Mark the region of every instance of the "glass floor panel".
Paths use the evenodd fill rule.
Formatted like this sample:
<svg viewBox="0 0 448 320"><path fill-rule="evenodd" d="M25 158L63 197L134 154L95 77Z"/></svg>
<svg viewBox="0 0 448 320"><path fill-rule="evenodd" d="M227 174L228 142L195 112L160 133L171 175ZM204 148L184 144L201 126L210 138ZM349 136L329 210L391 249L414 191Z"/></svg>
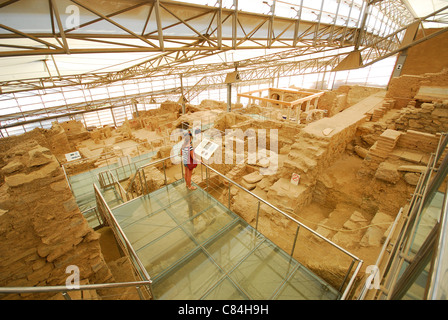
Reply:
<svg viewBox="0 0 448 320"><path fill-rule="evenodd" d="M118 162L102 167L93 169L87 172L80 173L72 176L67 177L73 194L78 205L78 206L82 212L96 206L96 203L94 193L93 184L96 184L98 188L99 186L97 175L106 170L111 170L117 176L119 180L126 179L137 170L135 169L141 165L150 162L152 158L157 152L154 151L131 158L131 164L120 168ZM109 205L109 206L113 207L122 203L122 202L117 193L112 187L106 190L102 190L99 188Z"/></svg>
<svg viewBox="0 0 448 320"><path fill-rule="evenodd" d="M123 230L152 279L155 299L197 300L202 299L225 300L264 299L338 299L340 295L337 291L290 256L199 187L194 191L187 190L182 179L152 193L116 207L112 211Z"/></svg>
<svg viewBox="0 0 448 320"><path fill-rule="evenodd" d="M178 300L198 300L217 282L221 279L223 275L222 272L216 264L212 262L202 250L196 250L185 262L176 265L169 275L162 278L157 281L153 282L153 290L155 299Z"/></svg>
<svg viewBox="0 0 448 320"><path fill-rule="evenodd" d="M315 277L315 276L312 272L300 265L299 265L290 278L284 284L276 295L274 299L281 300L295 300L299 299L322 300L335 300L335 290ZM301 295L301 299L297 297Z"/></svg>

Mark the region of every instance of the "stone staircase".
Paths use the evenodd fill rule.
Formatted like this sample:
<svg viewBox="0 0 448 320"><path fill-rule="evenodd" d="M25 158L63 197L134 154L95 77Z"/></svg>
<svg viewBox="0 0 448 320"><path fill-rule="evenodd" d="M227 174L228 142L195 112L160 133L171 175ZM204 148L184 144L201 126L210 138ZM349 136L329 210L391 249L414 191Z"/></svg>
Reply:
<svg viewBox="0 0 448 320"><path fill-rule="evenodd" d="M394 130L388 129L381 134L376 142L370 149L367 155L366 160L370 163L369 167L372 169L376 169L380 163L382 163L391 153L394 149L401 134L402 133Z"/></svg>

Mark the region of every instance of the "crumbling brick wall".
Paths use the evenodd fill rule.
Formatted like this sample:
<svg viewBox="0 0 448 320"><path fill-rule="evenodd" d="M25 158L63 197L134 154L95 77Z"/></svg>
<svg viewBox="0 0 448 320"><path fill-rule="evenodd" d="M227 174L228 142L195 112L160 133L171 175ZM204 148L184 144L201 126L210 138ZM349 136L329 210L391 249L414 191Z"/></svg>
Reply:
<svg viewBox="0 0 448 320"><path fill-rule="evenodd" d="M65 285L67 277L71 274L66 273L67 266L74 265L79 268L81 281L92 283L114 282L113 277L104 259L99 242L99 234L89 227L86 220L78 208L59 164L49 149L43 147L33 140L29 140L1 153L1 172L4 177L4 181L0 188L0 286L38 286ZM7 299L48 299L54 294L7 295L0 298Z"/></svg>
<svg viewBox="0 0 448 320"><path fill-rule="evenodd" d="M407 106L410 101L414 99L419 90L421 86L430 86L432 85L440 87L448 87L448 68L438 73L430 73L419 75L405 75L395 78L391 79L388 90L386 96L387 98L391 98L396 101L395 108L399 109Z"/></svg>
<svg viewBox="0 0 448 320"><path fill-rule="evenodd" d="M408 106L400 111L400 116L395 122L396 129L401 131L410 130L420 131L434 134L448 131L448 101L443 102L429 103L423 103L419 108L414 104L408 104Z"/></svg>

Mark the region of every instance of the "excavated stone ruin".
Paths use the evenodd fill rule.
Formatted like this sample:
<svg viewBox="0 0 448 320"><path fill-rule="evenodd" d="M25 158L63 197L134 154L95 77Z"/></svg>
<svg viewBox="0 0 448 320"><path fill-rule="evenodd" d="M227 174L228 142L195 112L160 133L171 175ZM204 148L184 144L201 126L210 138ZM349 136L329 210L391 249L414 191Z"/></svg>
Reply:
<svg viewBox="0 0 448 320"><path fill-rule="evenodd" d="M324 116L305 123L277 117L263 119L252 116L263 112L268 106L252 104L246 107L239 105L233 112L226 112L226 103L206 100L199 106L188 105L186 115L178 103L167 101L158 109L140 113L117 128L109 126L88 130L79 122L54 123L50 130L36 129L24 135L2 139L0 146L0 256L0 286L60 285L64 283L66 264L81 265L84 283L103 283L133 278L129 262L118 253L116 244L109 229L92 230L78 207L65 176L70 176L145 153L154 152L152 161L169 156L172 149L182 138L172 134L198 121L221 133L227 130L277 130L277 139L270 133L265 139L267 156L249 162L248 137L244 138L243 162L225 161L209 165L261 198L267 201L331 241L361 258L366 266L374 263L390 226L401 208L406 205L439 140L439 133L448 130L448 101L418 97L418 88L406 93L396 91L400 82L411 81L405 77L394 80L388 90L356 86L346 86L325 93L315 108L326 111ZM349 262L331 252L322 240L305 231L299 234L294 253L295 258L330 283L336 285L347 269ZM259 209L260 221L259 230L288 253L297 227L288 219L263 203ZM235 187L228 188L226 182L212 174L210 178L216 186L213 196L226 205L230 191L230 208L248 222L254 224L258 199ZM164 169L160 166L148 168L145 173L151 192L182 177L180 171L168 164ZM428 84L428 78L448 81L446 72L437 75L425 76L421 83ZM65 154L78 150L82 158L76 161L67 161ZM196 169L192 180L204 187L203 174ZM129 186L136 195L145 193L140 184ZM120 292L120 299L135 297L135 292ZM92 292L92 296L107 297L110 292ZM294 174L300 178L297 184L290 181ZM225 144L220 144L221 154L225 155ZM7 298L36 298L31 295ZM133 176L122 184L127 188Z"/></svg>

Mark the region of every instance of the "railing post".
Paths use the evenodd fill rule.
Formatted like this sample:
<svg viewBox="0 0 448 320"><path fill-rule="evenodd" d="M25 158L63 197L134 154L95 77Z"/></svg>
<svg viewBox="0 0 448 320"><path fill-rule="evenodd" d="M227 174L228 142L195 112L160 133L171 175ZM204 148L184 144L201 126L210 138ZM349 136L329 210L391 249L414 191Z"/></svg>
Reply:
<svg viewBox="0 0 448 320"><path fill-rule="evenodd" d="M62 292L62 294L65 300L72 300L69 294L67 293L69 292Z"/></svg>
<svg viewBox="0 0 448 320"><path fill-rule="evenodd" d="M297 239L300 227L300 225L297 225L297 228L296 233L294 239L293 246L291 252L291 254L290 254L292 258L295 248Z"/></svg>
<svg viewBox="0 0 448 320"><path fill-rule="evenodd" d="M141 171L140 168L137 172L140 183L141 189L141 195L145 194L144 193L144 189L142 188L144 188L141 175Z"/></svg>
<svg viewBox="0 0 448 320"><path fill-rule="evenodd" d="M111 174L108 170L107 174L108 180L108 184L109 186L114 184L113 178L112 180L111 178Z"/></svg>
<svg viewBox="0 0 448 320"><path fill-rule="evenodd" d="M230 211L230 188L231 184L229 182L228 184L228 208Z"/></svg>
<svg viewBox="0 0 448 320"><path fill-rule="evenodd" d="M352 261L348 270L338 291L341 292L342 289L350 273L352 268L353 268L355 261L355 259L352 259Z"/></svg>
<svg viewBox="0 0 448 320"><path fill-rule="evenodd" d="M260 201L258 201L257 213L256 218L256 226L255 228L258 232L258 225L259 217L260 205Z"/></svg>
<svg viewBox="0 0 448 320"><path fill-rule="evenodd" d="M144 169L141 170L143 176L143 180L145 185L145 193L147 194L151 193L149 191L149 188L147 182L146 175ZM142 188L143 190L143 186L142 184Z"/></svg>
<svg viewBox="0 0 448 320"><path fill-rule="evenodd" d="M358 260L358 264L356 269L355 269L354 273L351 278L346 288L341 297L341 300L345 300L349 293L351 289L356 277L358 273L361 268L362 264L362 260ZM341 289L342 291L342 288Z"/></svg>
<svg viewBox="0 0 448 320"><path fill-rule="evenodd" d="M165 161L163 161L164 176L165 182L165 186L167 184L166 169Z"/></svg>
<svg viewBox="0 0 448 320"><path fill-rule="evenodd" d="M207 188L207 192L210 193L209 188L209 172L207 166L206 168L206 180Z"/></svg>
<svg viewBox="0 0 448 320"><path fill-rule="evenodd" d="M140 286L136 286L136 287L140 300L145 300L141 291Z"/></svg>

